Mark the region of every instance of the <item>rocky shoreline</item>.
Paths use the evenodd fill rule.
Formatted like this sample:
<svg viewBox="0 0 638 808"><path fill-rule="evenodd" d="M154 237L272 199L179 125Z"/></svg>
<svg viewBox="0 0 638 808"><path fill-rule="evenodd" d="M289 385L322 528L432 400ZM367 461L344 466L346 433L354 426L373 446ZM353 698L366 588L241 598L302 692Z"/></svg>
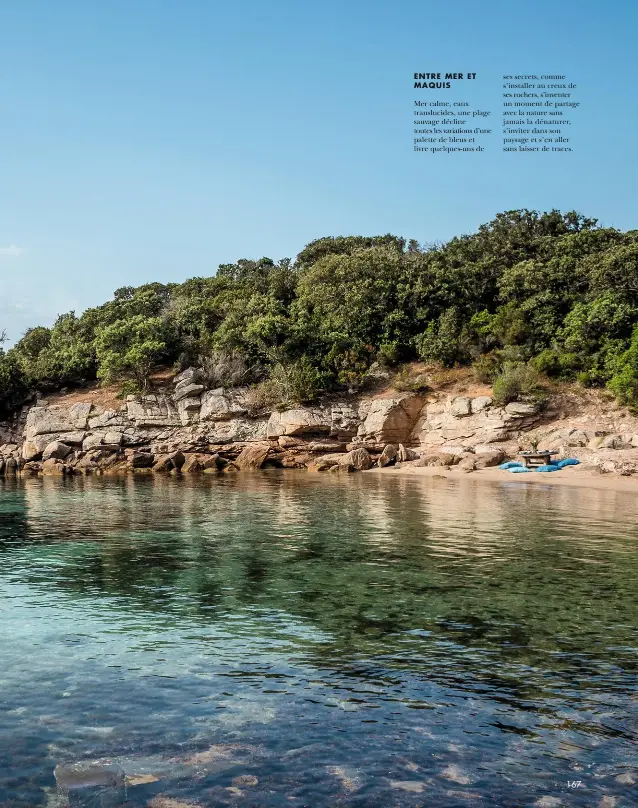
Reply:
<svg viewBox="0 0 638 808"><path fill-rule="evenodd" d="M312 406L270 411L260 410L251 405L250 389L207 389L195 367L176 375L169 387L145 396L129 396L116 408L108 409L90 400L51 404L43 399L19 412L10 423L0 424L0 475L47 475L141 473L227 473L271 467L325 471L357 471L400 464L458 469L465 473L494 466L529 446L530 438L540 439L544 448L556 450L562 456L576 457L592 472L629 476L638 473L638 420L618 409L606 415L561 412L560 403L552 402L546 407L517 401L499 408L489 395L459 395L447 390L424 393L399 392L390 389L375 394L336 398Z"/></svg>

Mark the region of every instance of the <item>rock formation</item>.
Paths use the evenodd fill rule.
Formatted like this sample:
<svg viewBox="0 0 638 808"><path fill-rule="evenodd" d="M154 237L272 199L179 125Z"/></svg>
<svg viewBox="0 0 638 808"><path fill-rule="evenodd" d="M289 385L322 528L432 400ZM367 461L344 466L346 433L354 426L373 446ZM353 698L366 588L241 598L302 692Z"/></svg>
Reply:
<svg viewBox="0 0 638 808"><path fill-rule="evenodd" d="M246 389L207 389L196 369L190 368L174 378L172 392L127 397L117 409L100 408L89 401L50 405L43 400L17 414L11 422L0 425L0 474L147 473L211 473L253 470L268 466L322 470L360 470L397 463L415 462L427 466L458 466L466 472L495 465L517 454L531 435L541 439L544 447L574 456L602 473L632 474L638 470L638 426L632 431L633 418L616 421L575 423L550 407L543 410L536 404L515 402L499 408L489 396L393 393L328 400L317 405L254 413L248 403Z"/></svg>

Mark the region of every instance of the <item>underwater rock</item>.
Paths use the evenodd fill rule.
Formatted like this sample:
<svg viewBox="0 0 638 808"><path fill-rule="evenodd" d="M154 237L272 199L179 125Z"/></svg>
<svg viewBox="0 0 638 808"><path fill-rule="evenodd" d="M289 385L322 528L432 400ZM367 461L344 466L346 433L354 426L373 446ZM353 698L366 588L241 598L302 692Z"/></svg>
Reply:
<svg viewBox="0 0 638 808"><path fill-rule="evenodd" d="M118 764L110 760L99 760L95 761L81 761L69 764L60 764L55 767L54 774L59 794L67 798L69 806L84 806L94 802L106 808L117 808L126 797L126 781L124 769Z"/></svg>

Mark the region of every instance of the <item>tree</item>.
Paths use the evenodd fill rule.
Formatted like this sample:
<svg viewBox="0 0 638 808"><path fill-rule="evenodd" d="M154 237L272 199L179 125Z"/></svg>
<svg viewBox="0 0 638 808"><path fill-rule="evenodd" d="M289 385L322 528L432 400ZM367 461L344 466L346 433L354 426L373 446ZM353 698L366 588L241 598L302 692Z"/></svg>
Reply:
<svg viewBox="0 0 638 808"><path fill-rule="evenodd" d="M161 318L147 318L142 315L136 315L128 320L120 320L99 329L96 335L96 352L98 364L97 376L105 383L113 383L123 376L132 378L137 390L146 391L152 367L161 357L166 345L163 339L164 331L164 324Z"/></svg>

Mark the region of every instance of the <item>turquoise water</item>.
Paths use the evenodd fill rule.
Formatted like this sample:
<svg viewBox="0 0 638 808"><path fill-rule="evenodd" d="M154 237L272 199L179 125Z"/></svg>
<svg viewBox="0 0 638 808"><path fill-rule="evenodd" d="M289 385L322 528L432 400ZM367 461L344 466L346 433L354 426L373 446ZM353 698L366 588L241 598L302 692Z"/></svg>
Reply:
<svg viewBox="0 0 638 808"><path fill-rule="evenodd" d="M372 475L321 475L274 471L220 478L152 477L0 480L0 806L127 805L171 808L171 804L270 806L625 806L638 805L638 656L638 518L633 494L436 478L424 480ZM125 788L85 784L59 789L53 769L84 761L115 764L127 775Z"/></svg>

